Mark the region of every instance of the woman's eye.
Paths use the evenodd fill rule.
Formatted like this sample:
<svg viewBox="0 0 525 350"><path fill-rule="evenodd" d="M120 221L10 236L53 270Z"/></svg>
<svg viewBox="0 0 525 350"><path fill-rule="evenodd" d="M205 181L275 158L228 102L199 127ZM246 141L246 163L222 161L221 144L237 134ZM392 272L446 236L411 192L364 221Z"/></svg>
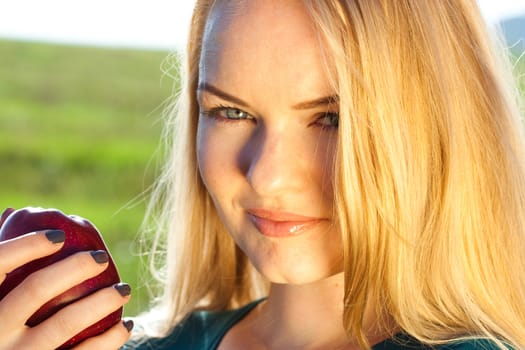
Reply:
<svg viewBox="0 0 525 350"><path fill-rule="evenodd" d="M246 119L250 116L247 113L239 109L233 108L224 108L222 111L222 115L223 113L225 117L229 119L236 119L234 120L242 119Z"/></svg>
<svg viewBox="0 0 525 350"><path fill-rule="evenodd" d="M210 117L220 121L226 121L224 122L252 119L254 118L248 113L238 108L220 106L207 110L201 112L202 115Z"/></svg>
<svg viewBox="0 0 525 350"><path fill-rule="evenodd" d="M328 113L323 113L315 122L315 124L325 128L337 128L338 126L339 118L339 114L334 112L326 112Z"/></svg>

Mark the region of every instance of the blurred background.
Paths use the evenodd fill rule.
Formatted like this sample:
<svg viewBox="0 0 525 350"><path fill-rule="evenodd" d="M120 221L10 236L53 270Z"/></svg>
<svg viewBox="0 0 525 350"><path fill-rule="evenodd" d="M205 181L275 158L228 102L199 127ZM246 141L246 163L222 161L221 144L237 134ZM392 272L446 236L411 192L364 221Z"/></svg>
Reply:
<svg viewBox="0 0 525 350"><path fill-rule="evenodd" d="M146 272L140 261L136 239L144 213L148 189L158 172L160 139L163 111L177 83L178 62L174 55L184 47L193 0L150 0L146 1L104 0L77 1L73 0L18 0L0 3L0 208L33 206L58 208L69 214L78 214L91 220L101 231L118 266L122 279L133 286L133 299L125 308L125 315L134 315L147 307L148 303ZM518 59L525 50L525 0L478 0L489 24L502 29L507 39L507 45L515 63L515 73L525 92L525 58Z"/></svg>

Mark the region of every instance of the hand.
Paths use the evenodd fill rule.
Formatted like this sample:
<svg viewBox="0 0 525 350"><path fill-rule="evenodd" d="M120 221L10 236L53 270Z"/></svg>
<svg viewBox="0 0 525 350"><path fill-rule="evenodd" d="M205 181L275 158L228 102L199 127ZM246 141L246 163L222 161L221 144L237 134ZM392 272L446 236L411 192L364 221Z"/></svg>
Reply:
<svg viewBox="0 0 525 350"><path fill-rule="evenodd" d="M67 306L35 327L25 326L27 319L49 300L85 280L100 274L108 265L106 256L104 260L104 252L79 252L31 274L0 301L0 319L2 323L0 330L0 350L29 349L50 350L58 347L87 327L119 308L129 301L129 286L122 284L112 287L104 288ZM31 261L51 254L59 250L63 243L63 238L51 235L49 230L26 234L14 239L0 242L0 284L4 281L7 273ZM128 339L130 324L121 322L99 335L81 342L75 349L117 349Z"/></svg>

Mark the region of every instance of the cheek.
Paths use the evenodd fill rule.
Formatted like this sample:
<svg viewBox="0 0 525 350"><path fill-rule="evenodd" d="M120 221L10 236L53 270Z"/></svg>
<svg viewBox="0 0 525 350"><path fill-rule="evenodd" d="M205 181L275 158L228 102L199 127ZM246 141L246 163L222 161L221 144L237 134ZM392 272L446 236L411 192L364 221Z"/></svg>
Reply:
<svg viewBox="0 0 525 350"><path fill-rule="evenodd" d="M322 190L324 197L330 200L333 198L333 191L334 169L336 154L336 137L334 133L320 138L313 153L314 157L312 163L316 165L314 171L318 183Z"/></svg>
<svg viewBox="0 0 525 350"><path fill-rule="evenodd" d="M213 122L207 119L202 118L199 122L196 144L198 168L202 179L211 196L215 198L217 195L230 193L240 178L240 173L237 163L238 155L242 146L234 136L215 126Z"/></svg>
<svg viewBox="0 0 525 350"><path fill-rule="evenodd" d="M199 121L198 127L197 140L196 138L197 160L198 166L201 177L209 192L213 192L213 189L221 185L216 183L224 176L220 173L225 169L219 165L224 162L222 158L224 154L220 149L221 146L217 139L212 138L213 134L208 126L206 122Z"/></svg>

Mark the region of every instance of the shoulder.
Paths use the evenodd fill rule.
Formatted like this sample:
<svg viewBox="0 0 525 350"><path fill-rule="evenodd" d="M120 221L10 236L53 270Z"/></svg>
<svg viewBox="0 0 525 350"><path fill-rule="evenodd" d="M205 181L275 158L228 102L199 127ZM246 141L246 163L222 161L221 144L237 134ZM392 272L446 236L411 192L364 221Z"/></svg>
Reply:
<svg viewBox="0 0 525 350"><path fill-rule="evenodd" d="M472 339L470 340L466 340L462 341L452 344L439 347L439 350L472 350L476 349L483 350L499 350L500 348L492 340L484 339ZM508 347L509 350L513 348Z"/></svg>
<svg viewBox="0 0 525 350"><path fill-rule="evenodd" d="M493 341L485 339L471 339L458 341L443 345L426 345L419 342L415 339L404 334L401 334L373 346L373 350L402 350L406 349L419 350L501 350ZM509 348L509 350L513 348Z"/></svg>
<svg viewBox="0 0 525 350"><path fill-rule="evenodd" d="M224 311L197 311L192 313L176 326L166 337L158 338L148 338L130 341L120 350L161 350L174 348L183 350L187 349L196 350L202 350L215 349L226 332L236 323L252 310L260 301L255 301L239 309Z"/></svg>

